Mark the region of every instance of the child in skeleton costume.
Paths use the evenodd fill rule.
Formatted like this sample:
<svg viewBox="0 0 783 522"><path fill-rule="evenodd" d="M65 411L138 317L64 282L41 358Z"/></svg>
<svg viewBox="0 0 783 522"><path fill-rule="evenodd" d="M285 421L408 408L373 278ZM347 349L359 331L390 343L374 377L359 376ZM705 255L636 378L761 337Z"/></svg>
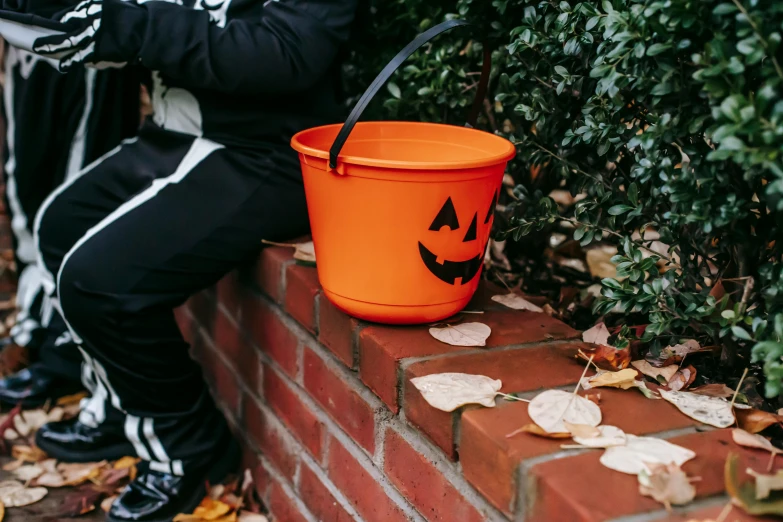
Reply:
<svg viewBox="0 0 783 522"><path fill-rule="evenodd" d="M79 67L66 76L58 71L58 63L14 46L6 46L5 58L4 115L6 130L4 157L7 207L10 211L16 261L20 276L17 295L18 321L6 342L28 347L32 362L30 367L0 381L0 402L13 405L35 406L79 390L81 357L62 319L55 313L43 291L41 273L37 265L33 226L36 213L50 193L63 182L75 176L82 168L137 132L139 120L139 82L134 69L103 71Z"/></svg>
<svg viewBox="0 0 783 522"><path fill-rule="evenodd" d="M96 461L134 453L148 463L109 511L109 520L167 521L180 512L188 512L199 502L206 479L213 483L234 464L227 454L231 439L225 422L210 397L198 366L190 359L172 310L241 264L255 259L262 239L284 241L308 231L308 218L297 158L288 146L291 136L300 129L341 120L339 55L352 27L357 0L196 0L196 4L88 0L58 19L57 34L38 38L33 46L38 53L56 58L64 71L79 63L100 67L139 63L155 72L153 99L154 121L142 127L137 140L127 142L57 190L39 217L39 254L45 282L96 379L94 394L75 421L51 423L37 432L37 444L51 456L66 461Z"/></svg>

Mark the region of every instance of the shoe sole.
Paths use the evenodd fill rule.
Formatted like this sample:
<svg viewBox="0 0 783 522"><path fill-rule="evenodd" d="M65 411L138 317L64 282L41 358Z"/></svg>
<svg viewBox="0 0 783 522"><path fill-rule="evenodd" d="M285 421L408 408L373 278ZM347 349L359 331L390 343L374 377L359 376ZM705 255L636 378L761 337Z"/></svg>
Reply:
<svg viewBox="0 0 783 522"><path fill-rule="evenodd" d="M120 443L110 446L94 450L83 451L79 452L63 450L62 447L36 436L35 441L37 446L42 450L50 457L62 461L76 463L99 462L105 460L111 461L120 459L126 456L131 456L135 455L135 451L133 447L130 443Z"/></svg>
<svg viewBox="0 0 783 522"><path fill-rule="evenodd" d="M241 455L241 451L237 443L232 442L230 448L225 457L215 462L198 487L188 499L188 500L181 508L181 513L188 514L193 512L200 504L207 494L205 483L218 484L230 474L235 471L239 465ZM145 519L139 522L172 522L175 515L169 517L150 519ZM113 517L107 513L105 518L106 522L132 522L127 519L121 519Z"/></svg>

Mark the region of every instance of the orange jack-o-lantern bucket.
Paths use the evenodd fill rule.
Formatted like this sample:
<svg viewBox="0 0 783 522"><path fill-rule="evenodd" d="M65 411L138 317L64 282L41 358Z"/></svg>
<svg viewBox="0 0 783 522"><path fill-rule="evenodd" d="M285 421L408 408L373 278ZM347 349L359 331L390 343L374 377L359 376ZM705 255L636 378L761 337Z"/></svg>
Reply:
<svg viewBox="0 0 783 522"><path fill-rule="evenodd" d="M459 311L469 302L477 287L505 167L516 151L512 143L500 137L468 127L406 122L356 122L369 101L399 65L422 44L447 29L467 23L451 20L420 35L386 67L357 105L345 125L332 125L305 130L293 137L292 146L300 155L319 277L327 297L342 310L358 318L381 323L410 324L438 321ZM485 94L490 62L485 52L483 77L471 119L475 118Z"/></svg>

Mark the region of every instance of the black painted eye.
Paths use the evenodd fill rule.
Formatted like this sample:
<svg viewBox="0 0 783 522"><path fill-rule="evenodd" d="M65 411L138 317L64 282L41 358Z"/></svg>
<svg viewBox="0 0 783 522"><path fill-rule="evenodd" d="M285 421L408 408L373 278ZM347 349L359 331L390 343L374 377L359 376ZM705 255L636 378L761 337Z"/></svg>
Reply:
<svg viewBox="0 0 783 522"><path fill-rule="evenodd" d="M498 193L495 193L492 203L488 211L485 219L484 224L489 224L490 220L493 215L498 201L498 197L499 197Z"/></svg>
<svg viewBox="0 0 783 522"><path fill-rule="evenodd" d="M451 230L458 230L460 227L456 211L451 198L449 197L437 215L429 228L430 231L439 231L443 226L447 226Z"/></svg>
<svg viewBox="0 0 783 522"><path fill-rule="evenodd" d="M472 241L477 239L477 213L475 213L468 230L462 242L467 242Z"/></svg>

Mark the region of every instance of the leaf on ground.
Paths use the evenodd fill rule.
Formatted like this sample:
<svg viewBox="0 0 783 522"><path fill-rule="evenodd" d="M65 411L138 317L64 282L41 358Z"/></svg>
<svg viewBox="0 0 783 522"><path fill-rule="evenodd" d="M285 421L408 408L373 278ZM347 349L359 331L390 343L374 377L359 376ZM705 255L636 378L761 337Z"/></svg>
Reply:
<svg viewBox="0 0 783 522"><path fill-rule="evenodd" d="M532 421L539 425L548 433L562 433L567 431L564 420L574 424L582 424L592 426L599 426L602 416L600 408L594 403L587 399L576 394L560 390L547 390L536 396L528 405L528 413Z"/></svg>
<svg viewBox="0 0 783 522"><path fill-rule="evenodd" d="M697 373L696 369L691 365L679 369L668 383L668 389L672 391L680 391L688 388L695 380Z"/></svg>
<svg viewBox="0 0 783 522"><path fill-rule="evenodd" d="M62 475L65 486L75 486L80 485L91 479L98 477L102 469L107 466L107 461L100 462L84 463L59 463L56 470Z"/></svg>
<svg viewBox="0 0 783 522"><path fill-rule="evenodd" d="M608 345L610 334L604 322L602 322L583 332L582 337L584 342L602 345Z"/></svg>
<svg viewBox="0 0 783 522"><path fill-rule="evenodd" d="M643 470L637 475L639 483L639 490L640 494L651 497L658 502L662 503L669 510L671 505L684 505L693 501L697 492L686 475L677 464L659 464L650 466L650 471Z"/></svg>
<svg viewBox="0 0 783 522"><path fill-rule="evenodd" d="M103 497L108 493L104 489L97 488L92 485L83 486L68 494L62 502L59 509L58 516L64 518L77 517L95 510Z"/></svg>
<svg viewBox="0 0 783 522"><path fill-rule="evenodd" d="M675 464L679 466L692 459L697 455L688 449L654 437L640 437L626 434L626 446L616 446L608 448L601 457L600 462L606 467L624 473L637 475L643 470L651 471L649 465L660 464Z"/></svg>
<svg viewBox="0 0 783 522"><path fill-rule="evenodd" d="M735 418L730 403L725 399L700 395L689 392L666 391L662 389L658 391L664 399L673 404L684 414L702 423L720 428L726 428L734 424Z"/></svg>
<svg viewBox="0 0 783 522"><path fill-rule="evenodd" d="M0 501L0 522L4 522L3 521L5 517L5 507Z"/></svg>
<svg viewBox="0 0 783 522"><path fill-rule="evenodd" d="M24 445L14 445L11 453L13 458L24 462L33 463L39 462L47 459L47 455L43 451L38 448Z"/></svg>
<svg viewBox="0 0 783 522"><path fill-rule="evenodd" d="M119 468L121 469L107 468L101 470L100 474L97 478L91 479L96 483L105 486L117 486L122 480L127 478L130 479L131 470L136 469L133 467L129 468Z"/></svg>
<svg viewBox="0 0 783 522"><path fill-rule="evenodd" d="M634 369L627 368L616 372L606 371L600 372L594 376L590 377L586 382L587 386L583 384L583 388L587 389L599 387L610 387L624 389L635 387L635 380L639 373Z"/></svg>
<svg viewBox="0 0 783 522"><path fill-rule="evenodd" d="M596 345L592 347L580 349L578 353L579 357L586 361L592 356L594 365L602 369L612 371L616 371L624 369L628 367L631 359L629 347L619 349L606 345Z"/></svg>
<svg viewBox="0 0 783 522"><path fill-rule="evenodd" d="M56 468L58 462L54 459L47 459L38 464L45 472L34 480L34 485L38 486L53 487L62 487L63 481L63 477Z"/></svg>
<svg viewBox="0 0 783 522"><path fill-rule="evenodd" d="M645 360L637 360L631 362L631 365L643 374L651 378L661 385L666 385L678 371L680 369L676 364L661 368L654 367Z"/></svg>
<svg viewBox="0 0 783 522"><path fill-rule="evenodd" d="M488 407L495 407L494 399L502 386L502 382L485 376L460 373L442 373L424 376L411 379L411 383L418 389L426 401L432 406L443 411L451 412L464 405L476 403Z"/></svg>
<svg viewBox="0 0 783 522"><path fill-rule="evenodd" d="M534 312L543 312L542 308L530 302L518 295L513 293L497 295L491 297L492 300L514 310L524 310Z"/></svg>
<svg viewBox="0 0 783 522"><path fill-rule="evenodd" d="M742 429L736 428L732 430L732 437L734 442L739 445L752 448L760 449L774 453L783 453L783 451L773 446L769 440L760 435L750 433Z"/></svg>
<svg viewBox="0 0 783 522"><path fill-rule="evenodd" d="M728 387L724 384L709 384L690 389L689 391L696 394L714 397L729 398L734 395L734 390Z"/></svg>
<svg viewBox="0 0 783 522"><path fill-rule="evenodd" d="M75 394L62 397L57 400L56 405L62 407L74 405L79 405L82 399L87 398L87 392L80 392Z"/></svg>
<svg viewBox="0 0 783 522"><path fill-rule="evenodd" d="M430 328L429 333L436 339L444 343L455 346L486 346L486 339L490 336L491 332L490 327L482 323L474 323L453 324L443 328Z"/></svg>
<svg viewBox="0 0 783 522"><path fill-rule="evenodd" d="M13 471L14 477L21 481L25 483L29 482L39 477L45 473L44 468L39 465L35 464L29 465L24 465Z"/></svg>
<svg viewBox="0 0 783 522"><path fill-rule="evenodd" d="M614 426L605 425L597 426L598 435L593 437L585 437L574 435L573 439L576 443L587 447L596 448L607 448L615 446L621 446L627 444L627 436L621 429Z"/></svg>
<svg viewBox="0 0 783 522"><path fill-rule="evenodd" d="M6 507L21 507L33 504L44 498L48 492L46 488L39 487L27 488L21 483L17 481L4 481L0 483L0 502Z"/></svg>
<svg viewBox="0 0 783 522"><path fill-rule="evenodd" d="M735 404L735 413L737 420L738 426L748 432L753 433L758 433L775 424L783 422L783 418L778 415L753 408L748 409L736 408L737 404Z"/></svg>
<svg viewBox="0 0 783 522"><path fill-rule="evenodd" d="M23 465L24 465L24 461L18 460L14 460L1 467L5 471L14 471Z"/></svg>
<svg viewBox="0 0 783 522"><path fill-rule="evenodd" d="M663 350L668 350L675 355L683 358L689 354L701 352L711 352L713 347L702 347L698 341L691 339L692 340L687 340L680 344L673 345L666 348Z"/></svg>
<svg viewBox="0 0 783 522"><path fill-rule="evenodd" d="M100 506L102 510L106 513L108 513L116 499L118 498L118 495L114 495L107 497L101 502Z"/></svg>
<svg viewBox="0 0 783 522"><path fill-rule="evenodd" d="M551 433L546 431L541 427L534 423L529 423L516 430L506 435L507 439L513 437L521 433L527 433L545 438L556 439L566 439L571 438L571 434L567 432L557 432Z"/></svg>
<svg viewBox="0 0 783 522"><path fill-rule="evenodd" d="M244 511L239 513L237 520L237 522L269 522L267 517L263 515L256 513Z"/></svg>
<svg viewBox="0 0 783 522"><path fill-rule="evenodd" d="M647 385L645 381L635 381L635 386L646 398L651 399L661 399L660 395L656 392L650 389Z"/></svg>
<svg viewBox="0 0 783 522"><path fill-rule="evenodd" d="M216 521L221 519L231 511L231 507L224 503L206 496L192 514L180 514L173 518L173 522L189 522Z"/></svg>
<svg viewBox="0 0 783 522"><path fill-rule="evenodd" d="M591 438L598 437L601 433L598 427L582 424L575 424L564 420L564 424L570 435L574 437Z"/></svg>
<svg viewBox="0 0 783 522"><path fill-rule="evenodd" d="M617 248L609 245L601 245L601 246L587 250L585 252L586 261L590 272L593 276L600 279L609 278L617 278L617 270L615 265L610 259L617 254Z"/></svg>
<svg viewBox="0 0 783 522"><path fill-rule="evenodd" d="M750 515L772 515L783 516L783 496L778 492L771 493L768 499L756 499L757 491L756 485L750 481L740 484L739 477L738 462L739 458L738 454L733 452L728 455L724 468L724 479L726 491L732 499L733 504L740 507Z"/></svg>

